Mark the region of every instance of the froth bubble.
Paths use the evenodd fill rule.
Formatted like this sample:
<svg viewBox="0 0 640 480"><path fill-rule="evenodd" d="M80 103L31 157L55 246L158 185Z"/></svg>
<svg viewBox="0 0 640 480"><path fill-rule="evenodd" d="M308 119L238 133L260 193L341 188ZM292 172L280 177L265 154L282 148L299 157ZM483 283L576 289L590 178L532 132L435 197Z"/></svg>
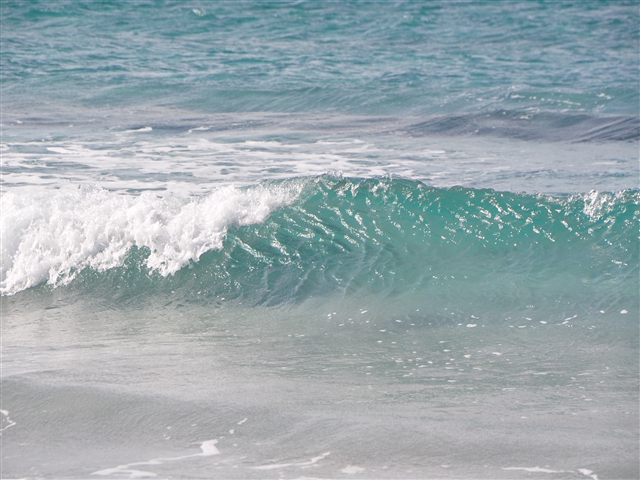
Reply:
<svg viewBox="0 0 640 480"><path fill-rule="evenodd" d="M119 196L99 187L84 186L76 190L44 193L31 196L8 193L2 196L2 268L0 272L0 293L10 295L44 282L54 285L69 283L80 270L89 267L101 272L122 265L131 247L145 248L150 251L146 266L164 276L173 274L191 262L197 261L204 252L221 248L229 226L262 223L273 210L291 203L296 199L303 187L302 183L284 182L276 184L264 184L245 189L226 187L215 190L205 197L186 199L174 197L160 198L148 191L138 196Z"/></svg>

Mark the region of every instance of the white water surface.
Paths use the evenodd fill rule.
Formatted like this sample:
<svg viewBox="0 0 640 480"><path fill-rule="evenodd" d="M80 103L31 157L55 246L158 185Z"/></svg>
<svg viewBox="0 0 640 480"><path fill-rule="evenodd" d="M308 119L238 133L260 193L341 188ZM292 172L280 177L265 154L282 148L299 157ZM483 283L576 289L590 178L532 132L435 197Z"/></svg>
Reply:
<svg viewBox="0 0 640 480"><path fill-rule="evenodd" d="M203 196L222 186L247 186L270 180L337 172L352 177L395 176L414 179L436 187L460 186L532 193L585 193L592 190L615 191L638 187L638 142L541 142L471 135L454 137L440 135L414 136L406 132L411 121L384 117L377 120L340 116L290 117L246 115L226 116L178 121L170 128L128 128L116 125L53 126L37 124L4 123L2 154L3 161L2 192L32 193L44 190L73 188L79 185L94 184L111 191L135 195L148 190L159 196Z"/></svg>

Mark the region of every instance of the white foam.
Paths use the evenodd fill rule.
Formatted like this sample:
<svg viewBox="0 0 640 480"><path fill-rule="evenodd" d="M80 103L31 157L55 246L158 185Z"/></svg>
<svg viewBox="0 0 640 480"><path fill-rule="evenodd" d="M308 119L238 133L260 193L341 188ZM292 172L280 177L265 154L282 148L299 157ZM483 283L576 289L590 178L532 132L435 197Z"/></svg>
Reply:
<svg viewBox="0 0 640 480"><path fill-rule="evenodd" d="M312 465L323 459L332 452L326 452L305 462L293 463L272 464L254 467L250 467L257 470L269 470L290 467L295 466L299 466L303 467Z"/></svg>
<svg viewBox="0 0 640 480"><path fill-rule="evenodd" d="M524 471L532 473L576 473L575 471L571 470L554 470L546 468L542 468L535 466L537 467L503 467L503 470L515 470ZM585 476L592 478L594 480L598 480L597 475L593 474L593 471L588 469L582 468L577 469L577 473L580 473Z"/></svg>
<svg viewBox="0 0 640 480"><path fill-rule="evenodd" d="M208 440L201 444L202 453L194 455L192 456L209 456L216 455L220 453L218 449L214 446L217 444L217 440ZM187 457L179 457L175 459L189 458Z"/></svg>
<svg viewBox="0 0 640 480"><path fill-rule="evenodd" d="M585 476L587 476L593 479L594 480L598 480L598 476L594 474L592 470L582 468L577 470Z"/></svg>
<svg viewBox="0 0 640 480"><path fill-rule="evenodd" d="M341 472L347 474L356 474L365 471L365 469L361 467L348 465L348 466L342 469Z"/></svg>
<svg viewBox="0 0 640 480"><path fill-rule="evenodd" d="M0 293L10 295L45 281L53 285L68 283L82 268L89 267L102 271L121 265L131 247L146 248L151 252L146 262L148 267L166 276L195 261L206 251L220 248L229 226L262 223L274 209L292 203L303 187L300 182L286 182L243 189L223 187L202 198L181 199L176 197L159 198L149 191L137 196L116 195L98 187L86 187L60 192L45 192L34 195L18 195L8 192L0 199L1 219L1 242Z"/></svg>
<svg viewBox="0 0 640 480"><path fill-rule="evenodd" d="M125 132L149 132L153 130L153 128L149 126L145 126L147 127L142 127L137 129L125 130Z"/></svg>
<svg viewBox="0 0 640 480"><path fill-rule="evenodd" d="M15 423L17 422L12 421L9 416L9 412L6 410L0 410L0 412L3 416L2 423L3 425L1 429L0 427L0 435L1 437L3 431L17 424Z"/></svg>
<svg viewBox="0 0 640 480"><path fill-rule="evenodd" d="M217 133L215 117L192 128L156 136L152 127L124 130L112 127L100 133L67 137L7 142L3 144L4 191L31 191L44 188L59 188L66 184L96 182L111 190L158 190L167 194L200 195L219 185L249 185L268 179L316 175L338 170L351 177L397 175L418 180L437 187L464 186L505 190L555 193L566 192L567 178L570 178L571 191L587 191L593 187L594 176L607 179L606 191L634 188L637 151L632 144L623 143L612 150L612 145L571 145L571 149L537 145L534 153L528 143L513 141L496 143L485 139L419 140L407 137L366 135L366 140L345 137L340 141L318 141L314 136L306 141L266 141L230 139ZM585 213L597 217L606 212L615 196L593 192L578 198L585 201ZM600 165L603 159L617 158L611 165ZM245 132L251 139L256 132Z"/></svg>
<svg viewBox="0 0 640 480"><path fill-rule="evenodd" d="M573 473L570 471L558 470L554 470L543 468L537 467L503 467L503 470L524 471L534 473Z"/></svg>
<svg viewBox="0 0 640 480"><path fill-rule="evenodd" d="M156 477L156 473L130 468L135 466L154 465L160 465L166 462L177 461L197 457L203 457L215 455L220 453L216 447L217 439L201 442L201 453L177 457L159 458L153 459L146 461L120 465L116 467L93 472L92 475L98 475L105 476L116 475L120 477L126 474L128 479Z"/></svg>

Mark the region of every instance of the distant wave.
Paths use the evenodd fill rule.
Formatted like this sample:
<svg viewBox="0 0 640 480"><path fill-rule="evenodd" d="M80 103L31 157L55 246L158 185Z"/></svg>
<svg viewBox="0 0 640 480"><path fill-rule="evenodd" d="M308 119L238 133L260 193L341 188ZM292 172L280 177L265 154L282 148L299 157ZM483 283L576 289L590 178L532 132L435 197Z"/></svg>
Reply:
<svg viewBox="0 0 640 480"><path fill-rule="evenodd" d="M528 113L524 111L515 111L499 110L490 113L464 114L456 114L436 116L409 126L405 130L413 136L446 135L452 136L461 135L470 135L493 136L526 140L537 140L579 142L636 141L640 139L640 116L579 114L575 113Z"/></svg>

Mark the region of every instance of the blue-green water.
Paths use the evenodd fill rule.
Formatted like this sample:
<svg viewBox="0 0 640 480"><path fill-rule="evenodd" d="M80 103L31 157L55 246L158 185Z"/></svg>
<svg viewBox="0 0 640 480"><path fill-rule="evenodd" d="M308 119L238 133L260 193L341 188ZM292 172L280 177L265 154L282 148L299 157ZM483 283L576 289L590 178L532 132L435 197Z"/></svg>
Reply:
<svg viewBox="0 0 640 480"><path fill-rule="evenodd" d="M2 473L3 478L446 478L638 478L639 205L638 148L640 137L638 73L640 13L637 2L160 2L8 2L1 3L1 131Z"/></svg>
<svg viewBox="0 0 640 480"><path fill-rule="evenodd" d="M582 115L616 115L631 117L626 135L637 135L638 92L637 87L638 10L636 2L564 2L560 4L540 2L201 2L127 1L117 2L7 2L3 2L3 85L5 105L22 110L73 106L82 109L153 107L182 108L198 112L329 112L370 115L416 115L453 114L456 118L481 113L533 114L532 120L550 121L544 116L583 120ZM64 118L68 115L65 107L58 115ZM611 132L615 139L625 133Z"/></svg>

